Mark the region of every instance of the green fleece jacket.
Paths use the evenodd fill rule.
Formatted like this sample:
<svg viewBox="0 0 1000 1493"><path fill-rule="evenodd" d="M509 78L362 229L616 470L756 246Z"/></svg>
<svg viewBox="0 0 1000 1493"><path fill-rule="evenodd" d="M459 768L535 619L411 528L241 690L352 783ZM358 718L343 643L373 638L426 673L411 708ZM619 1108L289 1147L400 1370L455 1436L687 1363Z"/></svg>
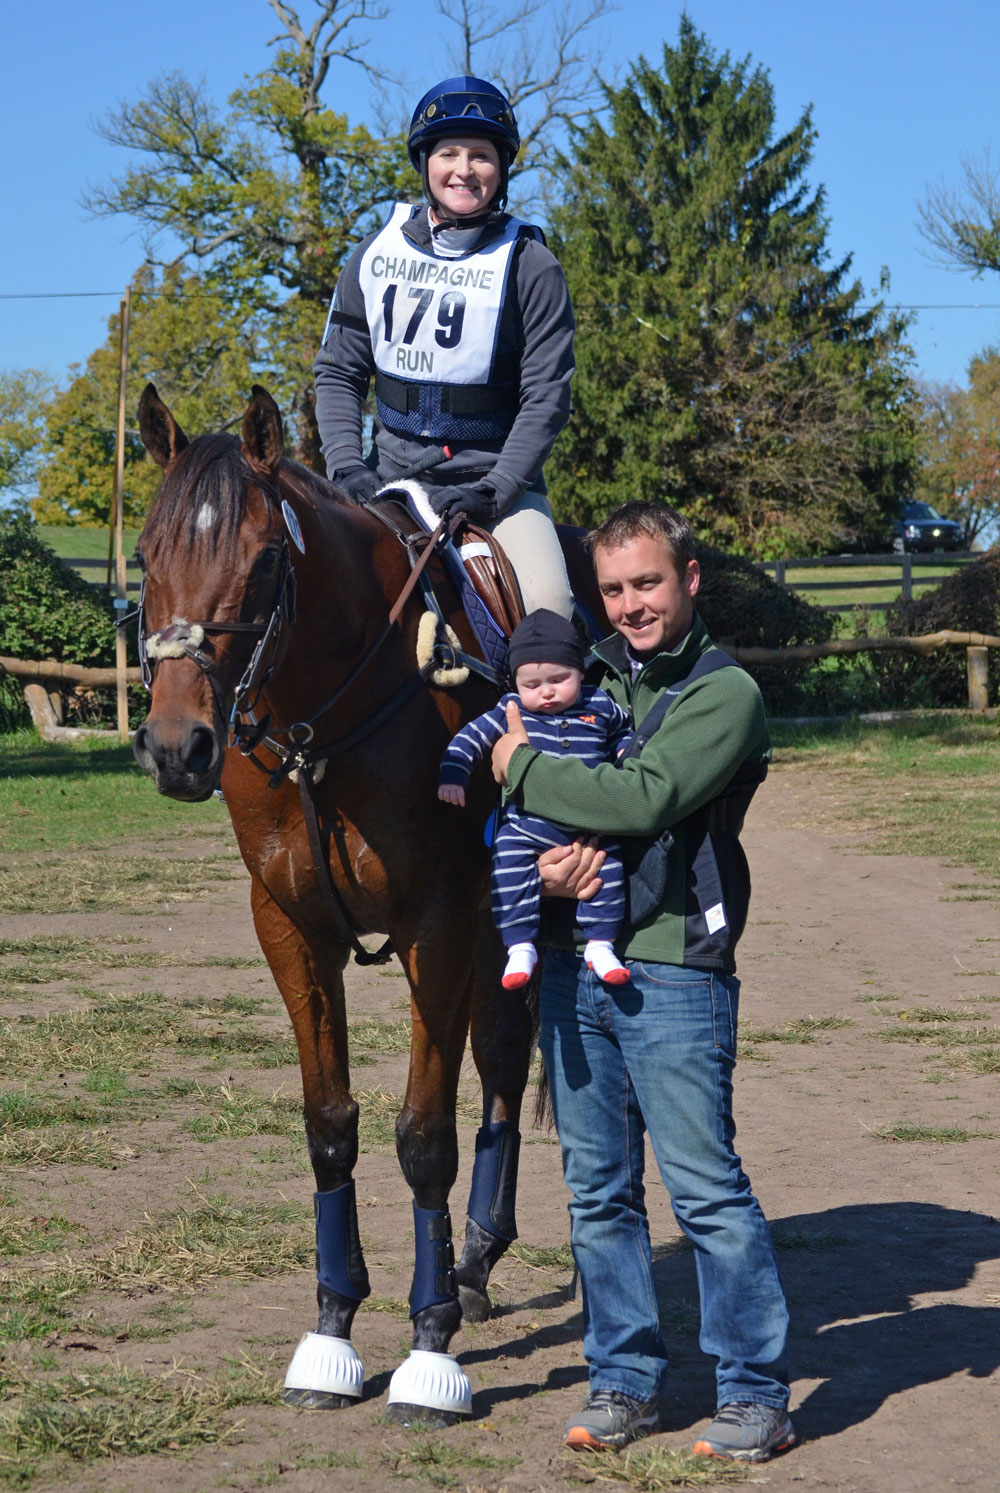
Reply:
<svg viewBox="0 0 1000 1493"><path fill-rule="evenodd" d="M683 688L639 757L589 768L576 758L556 758L522 745L514 753L509 764L507 797L515 798L525 811L595 834L621 839L626 869L633 865L651 838L668 828L674 836L666 895L660 910L623 933L616 946L628 958L696 967L734 969L734 948L745 924L750 880L738 838L742 816L719 837L713 836L724 891L729 928L724 947L709 946L698 930L704 923L694 893L693 854L706 832L708 805L718 799L744 764L767 756L771 750L759 687L742 668L726 666ZM598 681L640 724L660 694L689 673L697 656L715 646L697 614L692 628L675 651L656 654L632 680L625 643L616 635L594 649L605 670Z"/></svg>

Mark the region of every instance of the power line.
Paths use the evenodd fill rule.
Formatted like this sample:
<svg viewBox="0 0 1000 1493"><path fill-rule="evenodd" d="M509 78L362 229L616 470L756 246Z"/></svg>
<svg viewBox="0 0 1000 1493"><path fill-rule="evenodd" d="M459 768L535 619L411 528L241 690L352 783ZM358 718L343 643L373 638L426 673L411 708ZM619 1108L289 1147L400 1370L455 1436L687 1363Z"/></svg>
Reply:
<svg viewBox="0 0 1000 1493"><path fill-rule="evenodd" d="M51 292L0 293L0 299L8 300L70 298L102 297L111 296L121 297L123 291L119 289L112 291Z"/></svg>
<svg viewBox="0 0 1000 1493"><path fill-rule="evenodd" d="M859 308L872 308L880 306L888 310L960 310L977 309L1000 310L1000 303L904 303L874 302L864 301L856 303ZM122 297L121 289L116 290L67 292L61 291L0 293L0 299L7 300L109 297ZM166 293L158 289L141 293L147 298L163 298L166 294L172 299L218 299L222 291L186 291Z"/></svg>

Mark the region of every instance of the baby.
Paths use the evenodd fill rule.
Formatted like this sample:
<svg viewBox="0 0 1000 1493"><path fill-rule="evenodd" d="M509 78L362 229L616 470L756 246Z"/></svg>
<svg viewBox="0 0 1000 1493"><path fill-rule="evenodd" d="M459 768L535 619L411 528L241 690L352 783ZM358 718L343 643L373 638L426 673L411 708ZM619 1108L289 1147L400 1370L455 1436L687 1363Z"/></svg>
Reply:
<svg viewBox="0 0 1000 1493"><path fill-rule="evenodd" d="M518 703L531 746L554 755L575 754L590 766L612 759L618 746L632 731L628 716L604 691L583 683L584 651L573 624L552 611L540 609L529 614L512 633L508 662L518 693L504 695L496 707L468 723L451 741L442 760L438 796L444 801L464 808L470 771L506 731L506 706L512 700ZM492 913L509 955L502 983L507 990L526 986L537 963L541 884L536 862L543 849L571 844L576 836L571 829L525 813L511 802L507 807L495 838L492 877ZM591 900L577 903L577 921L587 934L584 959L599 977L610 984L623 984L630 976L615 954L613 944L625 915L625 889L621 861L611 847L602 842L606 857L601 872L602 887Z"/></svg>

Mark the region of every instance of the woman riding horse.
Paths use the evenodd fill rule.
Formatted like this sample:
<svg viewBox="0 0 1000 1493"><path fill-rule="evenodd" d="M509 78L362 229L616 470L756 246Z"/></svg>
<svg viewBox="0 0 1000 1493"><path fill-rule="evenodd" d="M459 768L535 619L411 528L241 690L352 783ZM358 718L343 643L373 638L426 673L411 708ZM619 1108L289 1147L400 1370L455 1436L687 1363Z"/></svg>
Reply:
<svg viewBox="0 0 1000 1493"><path fill-rule="evenodd" d="M383 228L360 243L341 272L315 367L318 422L328 476L361 502L406 473L430 448L447 442L452 455L433 472L432 507L444 518L459 512L495 533L518 577L526 612L545 607L569 618L574 610L570 586L545 493L542 466L569 415L574 323L565 280L539 229L505 213L509 170L521 144L513 110L501 91L481 78L462 76L442 81L424 95L413 113L408 139L410 159L423 178L425 205L396 204ZM362 459L362 404L374 373L377 403L375 445Z"/></svg>

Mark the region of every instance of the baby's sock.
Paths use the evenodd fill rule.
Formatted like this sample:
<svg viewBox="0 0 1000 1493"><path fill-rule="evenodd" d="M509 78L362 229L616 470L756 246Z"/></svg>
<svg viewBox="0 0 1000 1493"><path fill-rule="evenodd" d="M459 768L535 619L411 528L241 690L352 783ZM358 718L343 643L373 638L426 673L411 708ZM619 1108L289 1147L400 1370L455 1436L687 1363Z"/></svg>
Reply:
<svg viewBox="0 0 1000 1493"><path fill-rule="evenodd" d="M598 976L601 980L614 985L624 984L630 980L629 970L618 960L610 941L596 940L588 940L584 950L584 959L587 964Z"/></svg>
<svg viewBox="0 0 1000 1493"><path fill-rule="evenodd" d="M508 960L502 979L502 986L508 990L520 989L528 984L537 962L537 952L534 945L526 942L512 945L508 950Z"/></svg>

